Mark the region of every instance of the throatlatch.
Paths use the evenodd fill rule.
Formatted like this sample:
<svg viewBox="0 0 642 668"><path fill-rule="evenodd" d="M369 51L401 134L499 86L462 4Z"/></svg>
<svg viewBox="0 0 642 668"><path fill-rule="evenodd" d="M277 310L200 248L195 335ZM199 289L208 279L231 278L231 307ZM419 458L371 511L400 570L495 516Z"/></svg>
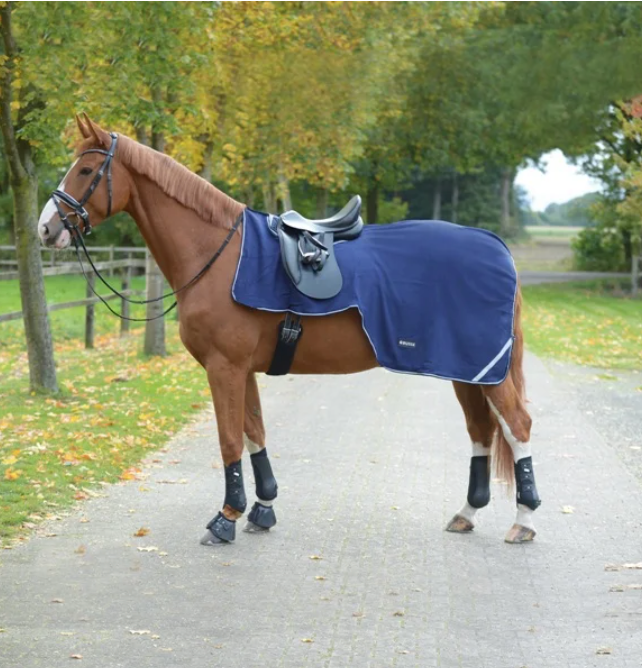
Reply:
<svg viewBox="0 0 642 668"><path fill-rule="evenodd" d="M490 477L489 456L472 456L470 464L469 486L468 489L467 500L470 506L477 509L484 507L490 502Z"/></svg>
<svg viewBox="0 0 642 668"><path fill-rule="evenodd" d="M298 343L303 333L300 316L287 311L285 319L279 325L277 344L271 364L266 375L286 375L289 371L292 364Z"/></svg>
<svg viewBox="0 0 642 668"><path fill-rule="evenodd" d="M537 509L541 503L535 482L534 472L532 462L532 456L521 458L515 465L515 473L517 492L517 503L522 504L533 510Z"/></svg>
<svg viewBox="0 0 642 668"><path fill-rule="evenodd" d="M248 516L248 520L262 529L268 529L276 524L276 516L271 502L277 497L278 486L273 474L266 448L264 448L258 452L251 455L251 459L256 485L256 494L258 499L254 504Z"/></svg>

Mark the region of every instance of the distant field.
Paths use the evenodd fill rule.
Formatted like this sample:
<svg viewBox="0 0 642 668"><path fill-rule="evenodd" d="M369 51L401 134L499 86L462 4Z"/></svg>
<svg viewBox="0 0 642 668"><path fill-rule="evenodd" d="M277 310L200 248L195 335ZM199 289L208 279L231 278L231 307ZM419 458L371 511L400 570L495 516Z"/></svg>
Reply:
<svg viewBox="0 0 642 668"><path fill-rule="evenodd" d="M572 226L527 226L525 229L530 236L537 239L572 239L584 228Z"/></svg>

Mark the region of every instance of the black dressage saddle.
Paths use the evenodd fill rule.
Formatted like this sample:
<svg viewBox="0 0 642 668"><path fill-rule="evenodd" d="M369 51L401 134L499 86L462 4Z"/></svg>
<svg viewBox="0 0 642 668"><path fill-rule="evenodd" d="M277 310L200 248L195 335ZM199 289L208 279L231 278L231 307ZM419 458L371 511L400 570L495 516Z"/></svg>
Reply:
<svg viewBox="0 0 642 668"><path fill-rule="evenodd" d="M359 236L364 224L360 215L361 209L361 198L357 195L352 198L345 207L332 217L318 220L307 219L295 211L287 211L279 217L273 216L270 220L270 229L278 236L283 266L296 288L305 295L314 299L329 299L339 293L342 287L342 278L334 252L334 243L340 241L349 241Z"/></svg>

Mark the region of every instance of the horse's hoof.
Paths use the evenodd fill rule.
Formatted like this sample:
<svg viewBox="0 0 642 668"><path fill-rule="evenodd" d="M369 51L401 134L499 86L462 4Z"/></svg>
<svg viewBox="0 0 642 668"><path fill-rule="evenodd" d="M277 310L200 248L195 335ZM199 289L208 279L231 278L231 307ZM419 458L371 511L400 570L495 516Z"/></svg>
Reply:
<svg viewBox="0 0 642 668"><path fill-rule="evenodd" d="M274 509L272 506L265 506L257 501L253 506L248 516L248 524L245 529L245 531L254 532L254 529L247 529L250 525L255 526L259 529L269 529L275 525L277 521Z"/></svg>
<svg viewBox="0 0 642 668"><path fill-rule="evenodd" d="M216 536L208 529L201 539L200 542L201 545L210 546L226 545L231 543L228 541L223 540Z"/></svg>
<svg viewBox="0 0 642 668"><path fill-rule="evenodd" d="M536 535L536 531L532 528L525 527L518 524L514 524L505 536L505 543L516 544L523 543L532 541Z"/></svg>
<svg viewBox="0 0 642 668"><path fill-rule="evenodd" d="M461 515L457 514L451 519L445 530L449 532L462 533L469 533L474 530L474 525L466 518Z"/></svg>
<svg viewBox="0 0 642 668"><path fill-rule="evenodd" d="M247 533L262 533L270 531L269 527L262 527L254 523L255 522L248 521L242 530Z"/></svg>

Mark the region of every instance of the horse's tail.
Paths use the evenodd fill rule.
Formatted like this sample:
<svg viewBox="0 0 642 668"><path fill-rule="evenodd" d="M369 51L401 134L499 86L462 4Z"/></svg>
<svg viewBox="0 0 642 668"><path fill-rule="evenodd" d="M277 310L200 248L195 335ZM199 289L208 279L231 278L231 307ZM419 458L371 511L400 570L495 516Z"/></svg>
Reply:
<svg viewBox="0 0 642 668"><path fill-rule="evenodd" d="M510 382L518 396L516 397L517 401L525 402L525 383L523 371L523 360L524 344L521 320L522 298L520 286L518 284L516 295L514 313L514 337L509 376L504 382ZM515 480L513 451L498 423L495 433L494 444L494 461L497 477L506 481L511 491L514 486Z"/></svg>

